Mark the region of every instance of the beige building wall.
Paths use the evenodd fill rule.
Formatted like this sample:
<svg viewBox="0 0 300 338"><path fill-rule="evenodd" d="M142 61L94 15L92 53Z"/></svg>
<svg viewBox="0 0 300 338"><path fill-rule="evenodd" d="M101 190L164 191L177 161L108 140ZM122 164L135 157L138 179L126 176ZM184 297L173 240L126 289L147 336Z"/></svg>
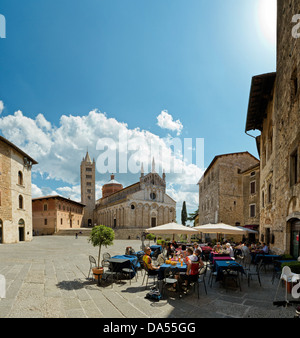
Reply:
<svg viewBox="0 0 300 338"><path fill-rule="evenodd" d="M260 163L255 166L250 168L242 173L243 181L243 204L244 226L253 226L253 229L258 231L260 222Z"/></svg>
<svg viewBox="0 0 300 338"><path fill-rule="evenodd" d="M199 224L202 225L210 223L214 224L219 223L223 223L231 225L244 225L244 203L243 180L243 175L240 173L260 162L253 156L247 152L242 153L236 153L217 156L210 165L199 182Z"/></svg>
<svg viewBox="0 0 300 338"><path fill-rule="evenodd" d="M255 130L260 130L261 134L257 139L259 145L261 160L261 207L260 224L261 240L269 243L271 248L275 252L292 254L296 259L300 254L298 237L300 233L300 121L299 111L300 107L300 47L292 33L292 28L296 25L291 22L293 16L299 12L299 1L294 0L288 1L278 0L277 29L277 58L276 73L266 74L254 77L252 81L246 127L246 131Z"/></svg>
<svg viewBox="0 0 300 338"><path fill-rule="evenodd" d="M299 1L295 0L289 1L278 0L278 8L277 71L275 86L275 107L273 124L274 134L274 147L276 152L274 164L273 180L275 188L273 192L274 197L273 202L275 206L274 211L275 216L274 220L273 229L275 240L274 246L281 248L286 252L291 253L293 244L292 233L292 228L295 223L300 223L300 133L300 92L299 88L300 78L300 52L299 39L295 39L291 33L291 19L294 15L299 13ZM292 170L292 158L294 154L297 158L297 180L294 181ZM298 254L300 257L299 242L298 244Z"/></svg>
<svg viewBox="0 0 300 338"><path fill-rule="evenodd" d="M31 166L37 163L21 150L7 140L2 137L0 139L0 225L0 239L2 243L16 243L20 241L28 241L32 240L32 219L31 196Z"/></svg>

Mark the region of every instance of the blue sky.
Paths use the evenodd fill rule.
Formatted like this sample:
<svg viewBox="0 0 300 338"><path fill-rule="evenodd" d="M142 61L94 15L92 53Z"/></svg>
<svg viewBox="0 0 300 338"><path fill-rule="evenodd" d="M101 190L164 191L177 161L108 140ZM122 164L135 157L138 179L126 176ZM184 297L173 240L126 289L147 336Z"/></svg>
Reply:
<svg viewBox="0 0 300 338"><path fill-rule="evenodd" d="M78 199L79 164L88 146L90 154L97 159L96 140L104 136L114 137L121 127L128 132L141 136L161 140L165 137L191 138L195 142L196 138L204 139L204 169L188 171L198 182L200 170L205 169L216 155L247 150L257 157L255 141L244 133L251 79L254 75L276 71L276 44L268 39L268 23L275 25L271 19L274 7L274 0L154 0L150 1L140 0L42 0L1 0L0 11L6 18L6 39L0 39L0 100L4 106L0 111L0 133L24 149L40 162L33 172L33 195L55 192ZM188 201L188 213L197 209L197 187L193 183L188 187L181 184L184 180L178 178L172 182L169 174L169 194L176 199L180 211L183 199ZM119 180L125 185L134 183L139 175L118 175ZM110 176L97 173L98 189ZM164 110L169 114L163 124L159 124L157 119ZM88 131L92 124L93 131Z"/></svg>

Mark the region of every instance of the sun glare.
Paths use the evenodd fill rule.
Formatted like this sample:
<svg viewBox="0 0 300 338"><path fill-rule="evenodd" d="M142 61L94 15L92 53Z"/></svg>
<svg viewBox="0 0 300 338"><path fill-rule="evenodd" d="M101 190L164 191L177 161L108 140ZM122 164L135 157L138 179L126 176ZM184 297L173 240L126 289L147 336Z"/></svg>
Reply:
<svg viewBox="0 0 300 338"><path fill-rule="evenodd" d="M269 44L273 46L276 44L276 35L277 13L277 0L258 0L258 21L260 30L262 34L263 39Z"/></svg>

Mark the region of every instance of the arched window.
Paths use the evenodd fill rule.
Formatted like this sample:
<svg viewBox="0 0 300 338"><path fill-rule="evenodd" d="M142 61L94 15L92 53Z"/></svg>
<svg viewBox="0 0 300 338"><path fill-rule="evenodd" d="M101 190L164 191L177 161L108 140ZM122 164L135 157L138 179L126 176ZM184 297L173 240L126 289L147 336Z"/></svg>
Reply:
<svg viewBox="0 0 300 338"><path fill-rule="evenodd" d="M19 209L23 209L23 199L22 195L19 195Z"/></svg>
<svg viewBox="0 0 300 338"><path fill-rule="evenodd" d="M18 174L18 183L19 185L23 185L23 175L21 171L19 171Z"/></svg>
<svg viewBox="0 0 300 338"><path fill-rule="evenodd" d="M24 220L22 219L20 219L18 223L19 226L24 226L25 224Z"/></svg>

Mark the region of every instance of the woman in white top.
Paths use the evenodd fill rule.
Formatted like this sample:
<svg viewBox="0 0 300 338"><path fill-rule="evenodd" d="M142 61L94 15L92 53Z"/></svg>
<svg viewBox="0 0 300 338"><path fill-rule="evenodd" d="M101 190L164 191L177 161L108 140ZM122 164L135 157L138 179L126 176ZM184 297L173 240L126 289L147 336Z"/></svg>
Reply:
<svg viewBox="0 0 300 338"><path fill-rule="evenodd" d="M225 253L230 254L228 255L232 258L234 258L234 252L233 248L232 248L230 243L226 243L226 248Z"/></svg>

